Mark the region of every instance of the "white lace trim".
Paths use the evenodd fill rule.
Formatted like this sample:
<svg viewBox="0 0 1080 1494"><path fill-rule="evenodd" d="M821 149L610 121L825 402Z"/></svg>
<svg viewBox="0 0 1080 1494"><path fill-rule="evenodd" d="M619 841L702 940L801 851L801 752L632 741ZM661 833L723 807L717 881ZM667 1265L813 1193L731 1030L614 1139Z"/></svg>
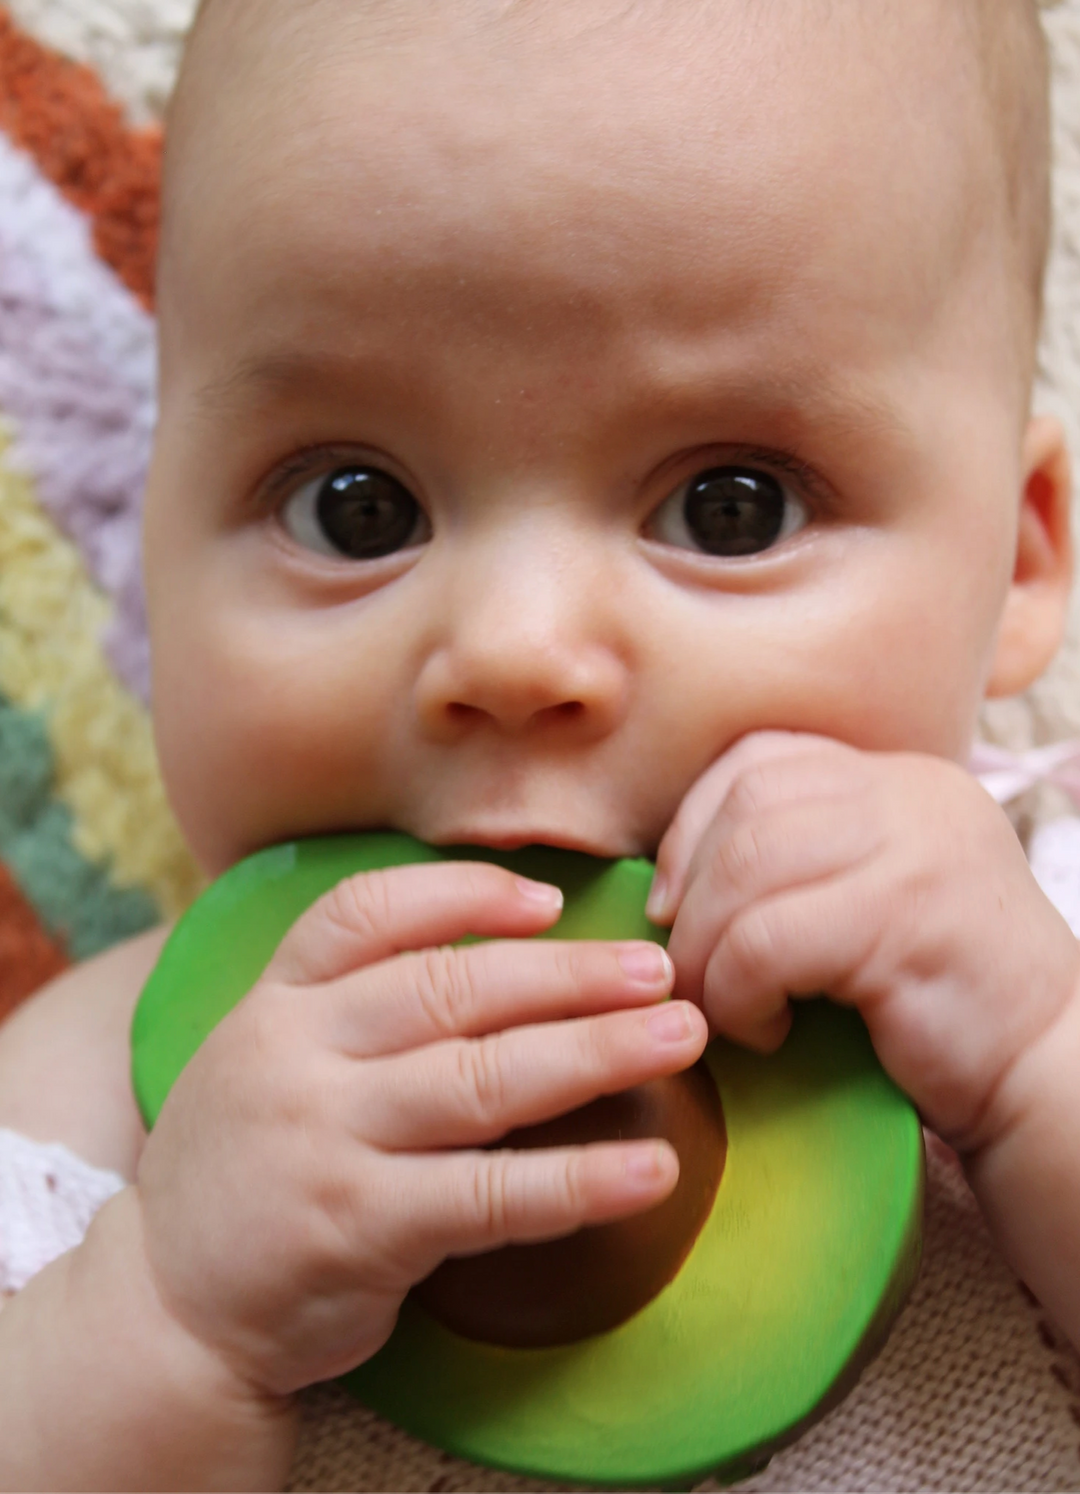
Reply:
<svg viewBox="0 0 1080 1494"><path fill-rule="evenodd" d="M50 1262L81 1243L96 1211L126 1184L118 1174L89 1165L61 1144L36 1142L12 1131L0 1129L0 1295L13 1295Z"/></svg>

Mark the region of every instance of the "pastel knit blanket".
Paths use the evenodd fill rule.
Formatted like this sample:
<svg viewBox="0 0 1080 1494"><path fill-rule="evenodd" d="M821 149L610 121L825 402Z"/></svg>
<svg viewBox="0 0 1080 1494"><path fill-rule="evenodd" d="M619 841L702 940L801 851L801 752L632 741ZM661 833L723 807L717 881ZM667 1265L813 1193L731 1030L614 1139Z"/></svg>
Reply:
<svg viewBox="0 0 1080 1494"><path fill-rule="evenodd" d="M145 74L127 109L109 95L96 70L51 48L36 33L58 32L76 54L97 48L103 62L137 56L138 28L120 26L124 16L81 4L83 31L75 25L76 9L42 8L31 31L0 6L0 1016L52 973L182 909L197 889L197 875L167 808L155 760L147 708L148 666L139 561L139 509L155 412L153 290L161 145L159 125L133 122L136 110L149 115ZM172 38L177 41L190 8L173 6ZM163 97L171 74L160 56L158 93ZM158 54L171 35L158 18Z"/></svg>

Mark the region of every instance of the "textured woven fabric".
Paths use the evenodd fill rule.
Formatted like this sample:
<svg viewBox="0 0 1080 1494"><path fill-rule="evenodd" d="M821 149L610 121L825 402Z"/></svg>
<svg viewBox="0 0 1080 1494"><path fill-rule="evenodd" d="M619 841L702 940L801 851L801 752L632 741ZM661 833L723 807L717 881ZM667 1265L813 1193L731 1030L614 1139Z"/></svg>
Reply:
<svg viewBox="0 0 1080 1494"><path fill-rule="evenodd" d="M96 1211L125 1185L117 1174L90 1166L62 1145L38 1143L8 1130L0 1129L0 1296L13 1295L48 1264L81 1242Z"/></svg>

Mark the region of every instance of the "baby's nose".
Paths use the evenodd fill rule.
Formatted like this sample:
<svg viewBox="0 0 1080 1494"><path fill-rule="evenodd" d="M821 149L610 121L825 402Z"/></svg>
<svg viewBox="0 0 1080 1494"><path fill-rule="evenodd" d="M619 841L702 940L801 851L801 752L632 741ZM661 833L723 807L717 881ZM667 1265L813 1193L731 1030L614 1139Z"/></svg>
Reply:
<svg viewBox="0 0 1080 1494"><path fill-rule="evenodd" d="M551 650L536 650L527 658L523 650L505 651L493 649L484 655L474 652L466 659L443 650L428 663L418 689L418 708L422 726L431 736L448 741L483 726L511 735L545 731L564 732L578 739L594 739L608 734L620 720L625 692L615 663L598 656L556 657Z"/></svg>
<svg viewBox="0 0 1080 1494"><path fill-rule="evenodd" d="M595 740L610 733L626 714L630 685L627 658L600 607L583 605L583 601L540 586L534 579L533 587L510 596L502 585L484 595L460 596L418 678L416 696L421 728L438 740L451 741L480 728L509 735L552 733L579 741Z"/></svg>

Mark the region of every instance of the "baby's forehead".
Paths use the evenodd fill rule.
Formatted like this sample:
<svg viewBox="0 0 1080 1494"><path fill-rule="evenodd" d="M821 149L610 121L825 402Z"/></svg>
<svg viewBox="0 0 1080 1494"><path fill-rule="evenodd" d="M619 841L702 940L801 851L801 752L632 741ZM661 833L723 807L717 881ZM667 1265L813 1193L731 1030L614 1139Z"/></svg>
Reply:
<svg viewBox="0 0 1080 1494"><path fill-rule="evenodd" d="M197 28L170 123L163 272L166 289L179 242L194 241L217 214L218 236L204 234L204 273L225 240L244 236L244 222L283 223L279 242L347 252L347 229L380 214L386 243L403 274L415 256L479 236L507 274L524 242L534 277L541 243L588 272L597 233L609 232L596 264L647 225L655 243L669 235L668 278L720 233L730 243L771 215L777 226L770 252L790 258L809 234L860 237L876 218L883 233L904 235L906 254L868 240L865 258L883 278L949 282L977 244L1004 238L1005 200L985 108L980 54L964 16L968 0L847 0L517 0L213 0ZM496 231L520 219L518 239ZM1015 0L972 0L998 8Z"/></svg>
<svg viewBox="0 0 1080 1494"><path fill-rule="evenodd" d="M201 183L231 169L239 186L258 182L260 158L267 163L280 198L310 175L313 155L350 155L361 175L367 163L397 150L403 175L418 164L406 149L426 135L429 177L442 167L449 182L466 160L473 183L513 154L513 172L536 179L552 168L564 186L597 165L630 187L659 163L667 176L706 177L719 191L741 149L788 156L793 166L786 188L798 193L797 171L815 140L831 153L836 176L858 171L861 144L869 137L903 141L888 163L898 178L969 148L966 181L988 187L993 173L979 167L988 155L972 57L963 61L968 32L958 17L966 0L882 0L871 7L852 0L610 0L278 0L213 0L203 11L170 119L169 180L196 154Z"/></svg>

